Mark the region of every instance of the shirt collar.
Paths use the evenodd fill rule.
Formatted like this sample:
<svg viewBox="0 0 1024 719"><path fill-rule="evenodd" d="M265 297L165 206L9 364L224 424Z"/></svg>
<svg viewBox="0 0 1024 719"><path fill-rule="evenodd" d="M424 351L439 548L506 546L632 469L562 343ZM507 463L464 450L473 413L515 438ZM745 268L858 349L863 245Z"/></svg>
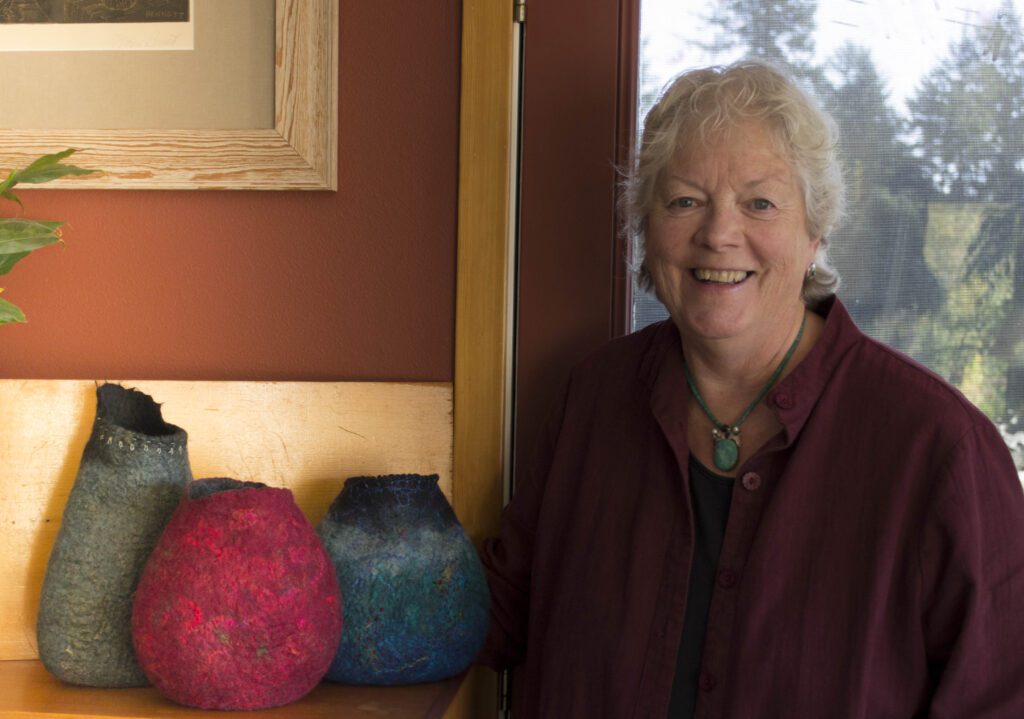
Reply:
<svg viewBox="0 0 1024 719"><path fill-rule="evenodd" d="M862 335L840 300L834 296L825 300L815 309L825 320L824 328L814 347L792 371L772 389L764 400L783 426L786 446L795 440L840 361ZM640 378L650 389L651 408L666 433L685 437L690 390L686 382L680 336L674 324L668 320L660 324L639 369Z"/></svg>
<svg viewBox="0 0 1024 719"><path fill-rule="evenodd" d="M821 303L816 310L826 321L823 330L813 348L793 370L770 391L765 401L783 426L786 436L786 445L792 443L796 438L842 359L862 335L840 300L834 296Z"/></svg>

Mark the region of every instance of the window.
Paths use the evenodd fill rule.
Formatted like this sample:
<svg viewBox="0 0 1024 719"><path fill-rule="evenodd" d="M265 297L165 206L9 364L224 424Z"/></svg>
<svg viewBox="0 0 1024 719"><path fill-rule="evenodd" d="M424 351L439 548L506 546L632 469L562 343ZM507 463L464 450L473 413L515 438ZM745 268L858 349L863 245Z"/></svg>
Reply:
<svg viewBox="0 0 1024 719"><path fill-rule="evenodd" d="M641 6L639 105L640 122L666 82L684 68L760 56L788 69L818 96L840 125L849 194L849 213L832 240L832 257L844 280L839 294L861 328L942 374L994 420L1008 443L1024 483L1024 63L1023 0L771 0L722 0L714 3L644 0ZM636 330L667 315L656 299L635 289L631 323Z"/></svg>

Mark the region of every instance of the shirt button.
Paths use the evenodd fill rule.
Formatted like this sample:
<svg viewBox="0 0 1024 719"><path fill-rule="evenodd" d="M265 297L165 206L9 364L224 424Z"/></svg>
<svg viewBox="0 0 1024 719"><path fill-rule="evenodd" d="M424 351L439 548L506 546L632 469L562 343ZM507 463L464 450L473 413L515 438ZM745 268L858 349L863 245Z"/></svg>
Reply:
<svg viewBox="0 0 1024 719"><path fill-rule="evenodd" d="M760 475L754 472L748 472L742 476L741 483L746 490L753 492L758 490L762 484L762 479Z"/></svg>
<svg viewBox="0 0 1024 719"><path fill-rule="evenodd" d="M718 574L718 584L725 589L729 589L735 586L738 580L738 576L736 572L730 569L723 569Z"/></svg>
<svg viewBox="0 0 1024 719"><path fill-rule="evenodd" d="M698 684L700 689L705 692L709 692L713 690L717 684L716 678L709 672L705 670L702 670L699 676Z"/></svg>
<svg viewBox="0 0 1024 719"><path fill-rule="evenodd" d="M775 397L775 403L779 408L786 409L792 408L793 404L793 399L791 395L785 392L779 392Z"/></svg>

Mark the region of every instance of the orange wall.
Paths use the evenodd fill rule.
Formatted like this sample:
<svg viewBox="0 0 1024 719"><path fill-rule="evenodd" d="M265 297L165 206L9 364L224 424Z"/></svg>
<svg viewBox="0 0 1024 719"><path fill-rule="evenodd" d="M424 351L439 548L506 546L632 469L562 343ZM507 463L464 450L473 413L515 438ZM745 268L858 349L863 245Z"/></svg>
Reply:
<svg viewBox="0 0 1024 719"><path fill-rule="evenodd" d="M4 297L24 308L29 324L0 326L0 377L320 380L377 379L450 381L453 376L454 284L458 156L459 0L391 0L384 2L342 0L340 24L339 192L157 192L32 190L21 193L28 218L67 220L65 249L46 248L26 259L0 281ZM78 164L89 166L88 153L75 156Z"/></svg>

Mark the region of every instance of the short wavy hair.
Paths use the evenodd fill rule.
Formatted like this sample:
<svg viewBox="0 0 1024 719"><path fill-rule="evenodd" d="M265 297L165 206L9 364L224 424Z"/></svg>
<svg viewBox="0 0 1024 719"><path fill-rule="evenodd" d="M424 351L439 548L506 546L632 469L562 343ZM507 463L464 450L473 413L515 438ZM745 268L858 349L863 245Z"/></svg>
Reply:
<svg viewBox="0 0 1024 719"><path fill-rule="evenodd" d="M802 297L810 305L835 293L841 280L828 255L829 239L845 211L845 189L838 151L838 126L796 82L774 66L759 60L744 60L725 66L715 66L683 72L671 81L646 117L641 143L624 183L622 200L625 231L634 248L633 268L638 274L638 285L648 291L654 284L645 262L645 229L667 166L681 145L698 142L750 119L764 121L774 133L781 151L790 161L804 196L808 229L812 237L822 238L814 260L817 272L803 284Z"/></svg>

